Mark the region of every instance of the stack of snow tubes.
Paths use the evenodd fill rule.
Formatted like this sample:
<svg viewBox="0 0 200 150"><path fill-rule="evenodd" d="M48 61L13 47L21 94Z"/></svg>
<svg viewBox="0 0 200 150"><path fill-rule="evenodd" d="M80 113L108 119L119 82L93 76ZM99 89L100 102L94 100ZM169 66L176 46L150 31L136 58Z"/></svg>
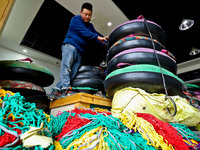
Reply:
<svg viewBox="0 0 200 150"><path fill-rule="evenodd" d="M0 86L5 89L14 92L19 92L23 94L24 96L41 95L45 95L45 91L43 87L45 87L51 85L54 81L54 77L50 70L42 66L37 64L19 61L13 60L7 60L3 61L0 61L0 67L2 71L0 75Z"/></svg>
<svg viewBox="0 0 200 150"><path fill-rule="evenodd" d="M182 96L183 90L183 81L177 77L177 69L176 58L169 51L165 49L166 45L166 37L165 33L161 27L155 23L151 21L142 19L137 19L135 20L129 21L122 24L115 28L111 33L109 37L108 43L107 60L107 73L108 75L105 80L104 87L107 94L112 97L117 90L130 86L136 88L141 88L151 93L164 93L163 79L161 73L162 71L164 77L169 95L178 95ZM158 61L159 59L160 65L159 67Z"/></svg>
<svg viewBox="0 0 200 150"><path fill-rule="evenodd" d="M198 85L192 84L185 84L186 88L186 89L183 93L183 97L187 99L190 104L191 105L196 108L199 109L200 107L200 87Z"/></svg>
<svg viewBox="0 0 200 150"><path fill-rule="evenodd" d="M13 92L20 92L23 96L27 98L26 100L28 101L37 103L37 107L40 108L40 107L44 109L47 108L48 110L49 101L46 97L46 93L44 87L51 85L54 81L54 77L50 70L40 65L32 63L13 60L2 60L4 61L0 61L1 74L0 75L0 87L6 90L9 90Z"/></svg>
<svg viewBox="0 0 200 150"><path fill-rule="evenodd" d="M104 71L104 70L99 67L95 66L83 65L84 66L80 66L78 71L75 77L72 81L71 84L72 84L72 88L74 92L82 92L86 93L93 94L99 91L104 91L104 87L103 83L105 79L106 75Z"/></svg>

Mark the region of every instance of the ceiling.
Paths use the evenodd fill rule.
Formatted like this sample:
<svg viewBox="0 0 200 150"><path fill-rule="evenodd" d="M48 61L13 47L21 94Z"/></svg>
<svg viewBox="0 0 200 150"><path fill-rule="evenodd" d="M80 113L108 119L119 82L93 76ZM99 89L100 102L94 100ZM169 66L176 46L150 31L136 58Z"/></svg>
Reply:
<svg viewBox="0 0 200 150"><path fill-rule="evenodd" d="M117 0L113 0L117 6L121 9L128 18L130 20L134 19L141 14L147 19L155 22L161 26L166 33L167 39L167 47L166 45L167 50L168 50L174 54L177 59L177 63L181 63L199 57L199 55L194 56L190 56L189 54L192 48L193 47L199 49L200 49L200 15L198 6L199 6L198 2L196 1L189 2L187 1L176 1L176 3L170 3L167 1L162 1L162 4L157 4L150 2L146 2L142 4L135 2L134 5L138 7L133 7L133 3L129 0L125 0L121 1ZM183 19L191 19L195 21L194 26L187 30L183 31L179 30L179 27Z"/></svg>
<svg viewBox="0 0 200 150"><path fill-rule="evenodd" d="M70 22L71 18L75 15L80 14L80 9L83 2L80 0L73 1L59 0L45 0L38 12L29 28L24 37L20 45L24 45L40 51L47 54L60 59L62 58L60 48L62 44L65 35L66 35ZM94 8L93 16L91 21L94 25L97 31L102 35L108 35L113 28L107 26L107 22L109 22L115 15L110 11L118 12L118 16L122 18L119 20L124 22L128 20L120 10L116 7L112 1L102 0L104 1L97 1L99 0L93 1L89 1L93 4ZM88 46L84 56L82 58L82 63L90 65L98 65L105 59L107 50L106 46L102 46L98 43L90 42ZM117 21L112 23L117 25L122 22ZM111 7L104 7L105 3L106 5ZM102 8L105 8L103 12Z"/></svg>
<svg viewBox="0 0 200 150"><path fill-rule="evenodd" d="M178 64L184 64L189 61L198 59L200 55L190 56L189 53L192 48L200 49L200 15L197 1L189 2L185 1L180 3L177 0L175 4L163 1L161 3L157 3L150 1L146 2L125 0L121 1L117 0L86 0L93 4L93 15L91 21L98 32L105 36L110 34L115 27L129 20L135 19L141 14L148 20L154 21L161 26L166 33L167 37L167 44L166 49L175 55ZM68 26L72 17L79 14L81 6L84 1L80 0L22 0L18 1L16 0L12 11L2 34L0 40L0 46L8 48L23 53L22 50L26 47L30 52L26 54L33 57L47 61L56 62L60 61L61 57L61 53L60 48L65 35L67 32ZM87 52L84 60L89 64L97 65L105 58L106 52L106 47L100 47L91 43L88 52ZM184 18L194 20L194 26L187 30L183 31L179 31L179 25ZM112 26L107 26L108 21L112 22Z"/></svg>

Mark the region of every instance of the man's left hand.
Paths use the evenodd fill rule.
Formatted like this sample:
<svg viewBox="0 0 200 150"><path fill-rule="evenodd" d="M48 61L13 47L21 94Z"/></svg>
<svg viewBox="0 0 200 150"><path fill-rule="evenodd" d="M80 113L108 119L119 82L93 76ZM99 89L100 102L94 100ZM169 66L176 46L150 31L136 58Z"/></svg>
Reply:
<svg viewBox="0 0 200 150"><path fill-rule="evenodd" d="M107 43L108 37L109 36L102 37L98 36L98 38L97 39L101 42L105 44L106 41Z"/></svg>

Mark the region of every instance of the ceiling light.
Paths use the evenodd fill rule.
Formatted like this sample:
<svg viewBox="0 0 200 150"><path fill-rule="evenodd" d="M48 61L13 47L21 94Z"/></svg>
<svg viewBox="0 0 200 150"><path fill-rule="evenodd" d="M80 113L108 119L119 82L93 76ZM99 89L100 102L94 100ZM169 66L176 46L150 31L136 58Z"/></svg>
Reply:
<svg viewBox="0 0 200 150"><path fill-rule="evenodd" d="M112 22L108 22L107 25L110 26L112 25Z"/></svg>
<svg viewBox="0 0 200 150"><path fill-rule="evenodd" d="M179 26L179 30L186 30L190 28L194 25L194 21L190 19L183 19L181 25Z"/></svg>
<svg viewBox="0 0 200 150"><path fill-rule="evenodd" d="M103 60L100 65L100 67L107 67L107 64L105 60Z"/></svg>
<svg viewBox="0 0 200 150"><path fill-rule="evenodd" d="M24 51L22 52L27 53L27 50L25 49L22 50Z"/></svg>
<svg viewBox="0 0 200 150"><path fill-rule="evenodd" d="M189 55L196 55L200 53L200 50L196 48L193 47L190 52Z"/></svg>

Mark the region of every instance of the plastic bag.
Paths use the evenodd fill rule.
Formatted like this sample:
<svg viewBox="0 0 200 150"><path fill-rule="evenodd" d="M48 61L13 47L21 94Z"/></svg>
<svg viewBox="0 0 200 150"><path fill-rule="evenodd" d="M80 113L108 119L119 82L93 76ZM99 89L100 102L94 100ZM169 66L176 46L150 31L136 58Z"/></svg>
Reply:
<svg viewBox="0 0 200 150"><path fill-rule="evenodd" d="M188 126L196 126L196 124L200 122L200 115L199 110L191 106L187 101L187 100L179 96L171 96L171 98L175 101L177 108L177 112L175 116L173 117L167 110L167 108L172 111L174 110L174 107L172 102L168 100L166 102L165 98L165 94L158 94L156 93L150 94L141 89L128 87L120 90L115 93L113 98L112 105L112 112L113 116L119 118L119 115L126 110L130 111L134 113L148 113L153 115L157 118L163 121L173 123L171 122L176 122L187 125Z"/></svg>

